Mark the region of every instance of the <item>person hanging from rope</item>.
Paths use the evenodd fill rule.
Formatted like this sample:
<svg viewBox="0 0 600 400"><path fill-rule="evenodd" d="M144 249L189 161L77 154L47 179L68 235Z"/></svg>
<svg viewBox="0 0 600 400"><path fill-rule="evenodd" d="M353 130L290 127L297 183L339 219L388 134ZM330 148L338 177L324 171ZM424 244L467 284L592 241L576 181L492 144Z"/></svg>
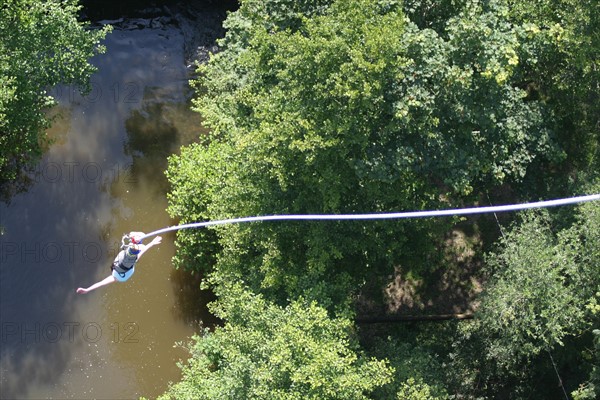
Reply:
<svg viewBox="0 0 600 400"><path fill-rule="evenodd" d="M155 237L147 246L140 243L144 236L144 232L131 232L127 235L124 235L122 239L122 249L115 258L111 266L111 274L104 279L94 284L87 288L79 288L75 291L79 294L84 294L101 287L117 281L123 282L127 281L135 272L135 264L147 250L156 245L160 244L162 239L160 236Z"/></svg>

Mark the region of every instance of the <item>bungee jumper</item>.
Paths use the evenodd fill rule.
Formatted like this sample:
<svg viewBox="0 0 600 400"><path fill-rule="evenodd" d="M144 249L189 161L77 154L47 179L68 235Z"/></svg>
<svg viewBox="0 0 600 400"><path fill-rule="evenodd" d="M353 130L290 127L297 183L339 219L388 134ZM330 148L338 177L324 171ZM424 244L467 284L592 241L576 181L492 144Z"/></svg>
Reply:
<svg viewBox="0 0 600 400"><path fill-rule="evenodd" d="M131 232L123 236L121 250L115 258L111 266L111 274L104 279L94 284L87 288L79 288L75 291L79 294L84 294L96 289L114 282L125 282L135 273L135 264L148 249L161 243L162 239L160 236L155 237L147 246L141 243L145 235L143 232Z"/></svg>

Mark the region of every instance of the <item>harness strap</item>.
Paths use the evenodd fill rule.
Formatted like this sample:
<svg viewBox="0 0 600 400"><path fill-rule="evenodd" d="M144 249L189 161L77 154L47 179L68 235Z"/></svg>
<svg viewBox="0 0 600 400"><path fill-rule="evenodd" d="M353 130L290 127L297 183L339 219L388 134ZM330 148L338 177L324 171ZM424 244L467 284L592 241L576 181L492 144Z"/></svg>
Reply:
<svg viewBox="0 0 600 400"><path fill-rule="evenodd" d="M117 264L119 265L112 264L111 267L111 269L115 271L123 278L124 278L126 273L134 267L134 265L130 266L132 267L127 267L122 264Z"/></svg>
<svg viewBox="0 0 600 400"><path fill-rule="evenodd" d="M132 267L127 267L122 264L119 264L118 267L123 270L127 272L128 271L132 268L133 268L134 265L130 266Z"/></svg>

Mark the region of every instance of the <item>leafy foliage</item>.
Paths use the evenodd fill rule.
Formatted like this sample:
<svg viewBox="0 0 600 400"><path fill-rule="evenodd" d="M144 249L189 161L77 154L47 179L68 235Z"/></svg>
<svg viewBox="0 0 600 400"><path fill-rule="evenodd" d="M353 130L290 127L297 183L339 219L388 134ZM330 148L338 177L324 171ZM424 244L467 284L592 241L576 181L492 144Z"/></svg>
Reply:
<svg viewBox="0 0 600 400"><path fill-rule="evenodd" d="M221 297L214 309L216 315L228 321L225 325L194 339L190 349L193 356L183 368L184 380L172 386L163 398L226 399L365 399L370 391L390 381L391 370L385 362L367 358L358 353L350 335L352 323L346 319L329 319L327 311L312 302L308 303L300 299L283 308L265 301L262 296L252 294L235 285L228 288L226 297Z"/></svg>
<svg viewBox="0 0 600 400"><path fill-rule="evenodd" d="M420 332L408 328L403 330L390 332L386 338L369 336L372 343L367 343L363 345L370 354L380 359L386 359L394 369L394 379L389 383L375 390L372 398L381 399L390 399L396 397L400 399L444 399L448 396L445 389L445 376L442 361L435 351L427 345ZM426 333L431 336L431 331Z"/></svg>
<svg viewBox="0 0 600 400"><path fill-rule="evenodd" d="M208 143L191 147L172 159L169 175L174 184L169 212L184 221L251 215L298 213L345 213L443 207L457 203L477 185L517 180L525 175L529 164L538 157L555 158L559 153L554 147L541 102L526 99L527 93L513 84L520 58L516 51L533 38L525 26L511 24L505 7L494 1L485 7L475 3L448 20L443 36L431 29L420 29L406 18L395 2L350 1L302 4L270 19L261 19L270 3L247 1L227 21L232 30L223 43L225 49L199 70L203 75L196 84L200 95L195 104L213 130ZM395 223L259 224L180 234L180 264L199 269L217 265L218 273L233 279L245 279L253 290L262 290L280 300L301 295L328 304L344 304L349 292L375 271L386 271L401 263L406 270L427 269L436 242L451 220ZM298 18L299 6L305 16Z"/></svg>
<svg viewBox="0 0 600 400"><path fill-rule="evenodd" d="M60 83L79 85L84 91L90 75L95 69L87 62L91 57L104 49L98 43L110 29L87 30L84 25L76 20L79 7L76 0L52 0L48 1L22 0L1 0L0 5L0 101L0 181L15 179L21 168L36 160L41 153L40 142L44 140L42 133L49 123L43 109L53 104L53 99L46 94L46 90Z"/></svg>
<svg viewBox="0 0 600 400"><path fill-rule="evenodd" d="M224 22L228 30L220 52L199 69L196 104L212 134L170 158L168 176L173 185L168 212L185 222L253 215L304 213L349 213L448 207L472 201L482 193L501 186L535 197L544 193L569 191L571 176L588 179L582 170L593 170L598 158L598 6L591 0L497 0L315 1L247 0ZM541 399L552 389L543 389L555 373L547 351L552 351L569 389L582 399L594 395L598 368L594 349L591 327L597 325L598 261L598 207L582 207L578 217L555 221L547 214L527 214L487 259L489 278L476 321L461 324L453 349L439 336L436 352L392 333L374 354L390 358L395 370L393 381L368 386L374 398L444 398L448 392L467 398L528 398L536 393ZM452 220L422 220L401 222L261 223L179 232L177 265L208 272L223 304L219 310L227 326L197 339L183 383L174 387L171 395L217 397L236 389L245 395L260 396L268 390L254 371L263 370L253 355L227 359L267 324L255 317L245 320L233 312L231 282L242 282L262 305L258 309L290 311L289 320L299 317L310 339L312 326L302 314L323 307L338 316L352 316L350 296L364 281L387 274L395 267L427 277L427 269L436 264L437 244ZM276 347L285 354L305 339L290 333L288 348ZM274 397L296 392L268 375L279 391ZM312 373L329 375L317 367ZM446 374L437 371L445 362Z"/></svg>
<svg viewBox="0 0 600 400"><path fill-rule="evenodd" d="M528 86L531 95L543 99L552 109L556 123L555 128L560 144L566 152L568 164L578 169L598 168L600 106L598 100L600 89L600 72L597 55L600 50L600 7L595 0L532 0L523 2L511 0L506 2L510 5L511 18L519 23L525 23L537 32L539 37L527 50L536 52L536 56L528 58L523 73L522 83Z"/></svg>
<svg viewBox="0 0 600 400"><path fill-rule="evenodd" d="M489 255L488 262L491 274L475 322L462 326L462 337L457 343L457 370L471 371L475 376L468 379L458 378L466 383L465 387L478 381L481 388L493 393L531 391L533 371L532 365L546 365L546 374L554 372L553 367L549 362L552 352L565 371L578 371L583 364L593 375L598 366L583 360L597 357L585 350L577 356L578 349L593 348L595 340L591 333L598 320L594 314L595 294L600 286L600 257L598 241L600 204L592 203L581 206L578 218L573 226L554 234L549 213L528 213L507 235L498 251ZM567 375L564 379L581 383L581 377L572 378ZM483 357L473 358L473 354L481 354ZM589 384L586 390L595 390Z"/></svg>
<svg viewBox="0 0 600 400"><path fill-rule="evenodd" d="M416 380L410 377L406 382L402 383L401 389L397 394L397 400L442 400L448 398L445 396L434 396L429 386L425 383Z"/></svg>
<svg viewBox="0 0 600 400"><path fill-rule="evenodd" d="M548 225L543 221L543 217L533 217L527 219L512 232L501 252L492 256L489 260L489 266L496 271L488 285L480 314L480 323L482 328L489 332L485 335L490 339L488 356L495 359L500 364L507 367L525 357L537 354L541 351L561 344L564 336L575 333L582 328L583 314L575 288L566 285L565 283L574 280L577 269L573 262L556 242Z"/></svg>
<svg viewBox="0 0 600 400"><path fill-rule="evenodd" d="M384 40L402 29L403 21L397 8L386 12L369 2L354 2L305 21L301 29L270 32L260 27L254 29L251 43L227 71L252 71L236 80L247 84L237 89L228 86L229 78L223 78L223 63L231 64L236 49L220 53L206 69L202 88L208 92L198 103L213 130L210 144L205 147L196 146L183 150L181 158L194 164L195 171L170 168L171 181L189 181L188 187L202 188L205 200L191 208L192 216L212 219L243 215L307 212L349 212L414 207L413 195L418 182L408 186L396 178L391 189L386 182L378 182L357 175L354 158L364 151L366 122L364 118L379 114L378 105L383 103L382 89L374 89L375 100L361 93L363 80L381 88L380 75L390 75L396 61L395 48ZM281 299L303 295L326 304L345 302L350 287L373 265L389 266L402 246L403 226L352 223L257 225L219 229L219 245L223 250L219 262L219 273L234 279L244 278L256 290L263 289ZM175 216L187 218L191 209L183 203L187 195L175 184L170 211ZM205 243L208 233L185 232L179 241L190 243L183 255L194 253L197 243ZM348 102L350 108L342 115L336 115L337 101ZM362 35L372 49L368 59L362 56ZM384 51L392 58L377 60L378 54ZM383 240L390 244L383 253L380 249ZM347 80L345 74L356 74L355 78ZM361 32L355 32L347 26L357 27Z"/></svg>

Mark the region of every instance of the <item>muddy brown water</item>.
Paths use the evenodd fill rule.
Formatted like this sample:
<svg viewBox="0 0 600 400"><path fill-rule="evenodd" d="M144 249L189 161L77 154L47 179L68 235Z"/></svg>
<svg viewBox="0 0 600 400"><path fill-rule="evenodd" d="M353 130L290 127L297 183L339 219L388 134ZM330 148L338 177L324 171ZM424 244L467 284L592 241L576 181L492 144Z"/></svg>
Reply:
<svg viewBox="0 0 600 400"><path fill-rule="evenodd" d="M0 398L110 399L153 398L165 391L169 382L181 378L175 362L188 357L185 351L173 346L177 342L186 342L202 323L212 320L205 310L206 297L197 290L198 278L173 269L171 259L175 252L173 235L164 235L162 244L149 250L139 262L132 278L127 283L116 283L86 295L76 295L75 288L88 286L110 274L108 266L118 251L121 234L133 230L146 232L173 224L166 213L168 184L164 174L167 156L204 133L199 116L189 110L188 73L185 68L182 32L172 26L155 29L116 30L106 39L107 52L92 61L100 70L92 77L92 91L84 98L71 88L53 89L60 103L56 110L62 115L48 132L53 141L37 168L32 184L26 192L15 195L8 204L0 204Z"/></svg>

